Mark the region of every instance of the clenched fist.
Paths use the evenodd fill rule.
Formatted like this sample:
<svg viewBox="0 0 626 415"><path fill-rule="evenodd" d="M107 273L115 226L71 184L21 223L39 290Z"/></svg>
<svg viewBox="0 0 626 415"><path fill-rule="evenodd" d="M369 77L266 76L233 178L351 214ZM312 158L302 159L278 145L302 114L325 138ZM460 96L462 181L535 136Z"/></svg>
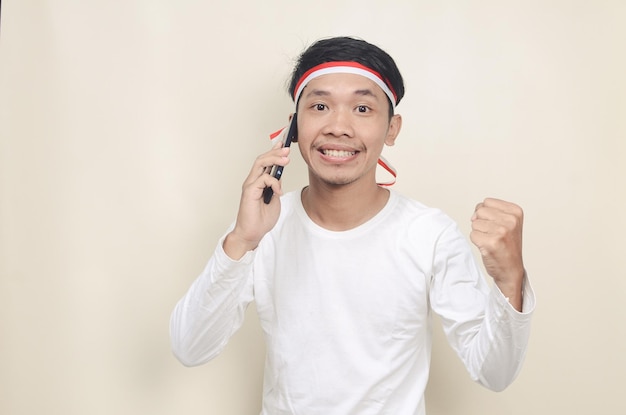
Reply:
<svg viewBox="0 0 626 415"><path fill-rule="evenodd" d="M522 289L525 272L522 257L523 210L517 205L503 200L488 198L476 206L472 219L472 230L469 238L479 249L486 271L494 280L502 292L509 300L513 307L521 311L522 307Z"/></svg>

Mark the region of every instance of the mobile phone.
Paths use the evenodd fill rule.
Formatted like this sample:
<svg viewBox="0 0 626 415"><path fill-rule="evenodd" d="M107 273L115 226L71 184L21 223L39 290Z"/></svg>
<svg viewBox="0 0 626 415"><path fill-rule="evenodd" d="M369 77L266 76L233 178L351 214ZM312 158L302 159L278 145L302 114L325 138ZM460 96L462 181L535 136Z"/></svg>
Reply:
<svg viewBox="0 0 626 415"><path fill-rule="evenodd" d="M294 113L287 131L283 136L283 147L290 147L292 142L297 142L297 115L298 114ZM282 177L284 166L274 165L271 170L270 174L278 180ZM264 203L269 204L273 195L273 189L270 187L265 187L263 194Z"/></svg>

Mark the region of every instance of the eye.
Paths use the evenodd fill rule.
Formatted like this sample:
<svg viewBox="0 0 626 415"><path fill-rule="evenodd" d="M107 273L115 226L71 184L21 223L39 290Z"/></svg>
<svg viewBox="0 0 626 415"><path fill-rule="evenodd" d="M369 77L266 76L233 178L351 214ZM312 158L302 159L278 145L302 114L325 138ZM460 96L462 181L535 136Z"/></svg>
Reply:
<svg viewBox="0 0 626 415"><path fill-rule="evenodd" d="M369 107L368 107L364 105L360 105L356 108L359 113L367 113L369 111Z"/></svg>
<svg viewBox="0 0 626 415"><path fill-rule="evenodd" d="M323 111L327 108L325 104L318 103L313 106L314 109L318 111Z"/></svg>

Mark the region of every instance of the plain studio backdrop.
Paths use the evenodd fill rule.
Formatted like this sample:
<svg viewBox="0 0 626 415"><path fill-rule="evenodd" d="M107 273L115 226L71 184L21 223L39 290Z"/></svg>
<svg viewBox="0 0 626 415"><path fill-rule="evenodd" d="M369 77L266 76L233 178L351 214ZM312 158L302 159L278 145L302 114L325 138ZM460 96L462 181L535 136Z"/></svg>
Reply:
<svg viewBox="0 0 626 415"><path fill-rule="evenodd" d="M307 45L321 37L352 34L381 46L395 58L405 78L407 93L398 110L405 120L397 145L383 153L400 171L395 189L453 216L467 236L473 207L486 196L511 200L525 208L525 262L539 301L525 366L516 382L503 393L492 393L473 383L437 329L427 403L429 414L624 414L626 315L623 305L626 294L626 181L626 1L419 1L300 1L8 0L2 2L0 37L0 404L1 414L124 415L147 414L256 415L260 407L264 344L253 305L248 310L246 323L216 360L197 368L184 368L171 355L168 335L169 313L208 260L220 236L235 216L241 184L255 156L269 148L268 134L284 125L293 106L284 89L295 58ZM306 184L306 170L296 148L284 177L284 187L291 191Z"/></svg>

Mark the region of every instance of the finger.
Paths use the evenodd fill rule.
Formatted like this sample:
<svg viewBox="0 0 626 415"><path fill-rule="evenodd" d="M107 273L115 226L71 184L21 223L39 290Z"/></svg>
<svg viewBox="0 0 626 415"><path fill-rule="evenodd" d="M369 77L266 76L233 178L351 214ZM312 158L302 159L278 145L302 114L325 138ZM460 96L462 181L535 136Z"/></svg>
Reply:
<svg viewBox="0 0 626 415"><path fill-rule="evenodd" d="M480 251L482 256L483 255L487 253L483 251L482 247L483 248L486 244L489 239L488 234L486 233L480 232L482 231L473 230L470 234L470 240Z"/></svg>
<svg viewBox="0 0 626 415"><path fill-rule="evenodd" d="M510 232L521 232L522 226L522 220L516 216L511 214L496 210L491 210L483 208L477 213L477 217L471 221L472 230L479 232L502 236Z"/></svg>
<svg viewBox="0 0 626 415"><path fill-rule="evenodd" d="M289 156L290 148L283 148L277 147L257 157L249 174L244 183L249 184L253 182L263 175L270 173L273 166L276 165L286 166L289 162Z"/></svg>
<svg viewBox="0 0 626 415"><path fill-rule="evenodd" d="M256 180L248 184L244 185L241 198L242 204L254 203L255 204L264 198L264 192L266 188L272 188L273 193L276 194L281 195L281 189L277 180L269 175L263 175Z"/></svg>
<svg viewBox="0 0 626 415"><path fill-rule="evenodd" d="M493 198L486 198L482 204L484 207L496 209L517 216L522 216L523 214L521 207L513 203L499 199Z"/></svg>
<svg viewBox="0 0 626 415"><path fill-rule="evenodd" d="M283 192L281 182L280 180L269 174L262 174L255 179L248 183L244 184L244 192L249 193L252 200L256 200L260 198L263 198L263 194L266 188L270 187L275 195L282 196Z"/></svg>
<svg viewBox="0 0 626 415"><path fill-rule="evenodd" d="M473 221L472 220L471 227L472 231L474 231L482 233L488 233L493 230L493 221L483 220L485 219L477 219Z"/></svg>
<svg viewBox="0 0 626 415"><path fill-rule="evenodd" d="M516 222L513 220L496 220L478 219L471 222L472 233L490 236L496 238L506 238L508 235L516 232Z"/></svg>
<svg viewBox="0 0 626 415"><path fill-rule="evenodd" d="M518 205L508 202L496 199L488 199L476 205L474 213L472 216L472 221L477 219L498 220L501 218L510 216L514 217L517 222L523 222L523 210Z"/></svg>
<svg viewBox="0 0 626 415"><path fill-rule="evenodd" d="M270 168L274 165L285 165L288 163L289 159L290 148L286 147L286 148L277 147L257 157L255 161L255 165L264 168Z"/></svg>
<svg viewBox="0 0 626 415"><path fill-rule="evenodd" d="M472 231L470 234L470 239L474 245L478 247L483 256L488 255L491 253L503 251L509 242L512 235L506 228L493 222L483 221L478 221L472 224Z"/></svg>
<svg viewBox="0 0 626 415"><path fill-rule="evenodd" d="M273 200L277 200L279 197L283 195L282 188L280 181L276 180L274 180L274 182L270 185L266 187L273 189L272 190L272 196L269 200L271 204ZM261 193L262 197L265 201L265 188L264 188Z"/></svg>
<svg viewBox="0 0 626 415"><path fill-rule="evenodd" d="M491 208L485 207L482 203L481 206L476 208L472 218L473 221L478 220L495 220L501 215L505 213L495 208Z"/></svg>

